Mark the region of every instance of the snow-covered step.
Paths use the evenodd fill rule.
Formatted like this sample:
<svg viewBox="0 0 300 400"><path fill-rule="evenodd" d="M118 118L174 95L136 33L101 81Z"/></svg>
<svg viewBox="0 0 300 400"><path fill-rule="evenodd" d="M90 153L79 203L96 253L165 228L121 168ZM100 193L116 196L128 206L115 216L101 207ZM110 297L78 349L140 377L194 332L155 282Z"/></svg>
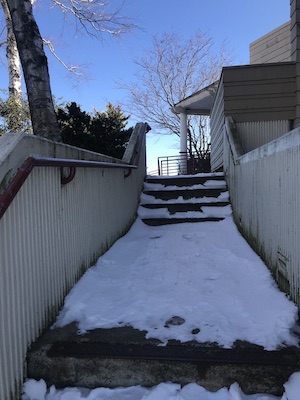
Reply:
<svg viewBox="0 0 300 400"><path fill-rule="evenodd" d="M186 200L188 200L192 197L197 198L201 198L205 197L212 198L217 198L223 193L227 192L227 189L223 188L210 188L206 189L202 188L196 189L198 188L192 189L172 189L156 188L152 187L151 189L144 188L144 194L150 195L158 199L164 200L168 200L177 199L181 197Z"/></svg>
<svg viewBox="0 0 300 400"><path fill-rule="evenodd" d="M228 191L223 173L214 173L212 174L200 174L195 176L171 177L152 177L148 178L144 185L144 190L141 196L140 206L138 212L141 219L148 225L159 225L190 222L220 221L231 214L231 210Z"/></svg>
<svg viewBox="0 0 300 400"><path fill-rule="evenodd" d="M143 194L162 200L168 200L182 198L189 201L192 197L197 198L217 198L228 195L226 183L223 177L219 176L216 177L205 174L205 176L188 177L180 178L157 178L155 179L151 178L145 181Z"/></svg>
<svg viewBox="0 0 300 400"><path fill-rule="evenodd" d="M53 385L60 387L75 386L89 388L105 387L112 388L134 386L139 385L149 387L157 385L163 382L175 382L182 385L194 382L214 392L225 386L229 387L233 382L238 382L246 393L264 392L280 396L283 385L292 373L299 370L299 347L285 347L281 349L270 351L246 342L237 342L233 348L225 348L214 343L180 342L176 340L170 340L166 346L161 346L159 340L145 337L147 332L137 330L129 326L125 327L106 329L96 329L78 336L78 329L75 323L62 328L49 330L31 347L27 357L27 373L30 378L38 380L44 379L49 387ZM176 329L175 323L169 329Z"/></svg>
<svg viewBox="0 0 300 400"><path fill-rule="evenodd" d="M174 185L178 187L183 186L191 186L199 184L203 184L208 181L214 181L216 185L220 181L225 182L223 173L201 173L203 174L191 175L169 176L147 176L147 183L159 183L165 186Z"/></svg>
<svg viewBox="0 0 300 400"><path fill-rule="evenodd" d="M65 305L60 315L60 322L44 333L31 347L27 355L27 376L37 380L44 379L48 386L54 385L58 387L113 388L133 386L152 387L163 382L173 382L183 386L189 383L196 383L214 392L238 383L246 394L263 393L281 396L283 385L295 371L299 371L300 350L297 339L290 332L299 330L298 323L295 330L293 323L297 311L284 295L277 291L270 274L263 269L260 258L253 254L248 244L241 239L231 217L219 223L192 225L150 227L137 220L132 229L90 268L65 301ZM224 218L231 212L227 191L216 198L193 198L189 200L179 197L174 201L161 200L146 194L142 195L139 213L152 213L153 221L169 223L175 215L175 222L194 222L200 212L207 220L211 214ZM107 390L109 398L124 398ZM249 398L232 391L236 399ZM86 389L82 389L82 396L88 397ZM169 179L169 188L175 183ZM155 393L151 398L158 399Z"/></svg>
<svg viewBox="0 0 300 400"><path fill-rule="evenodd" d="M140 206L138 212L139 216L146 224L154 226L161 225L177 223L192 222L199 222L218 221L222 220L226 217L231 215L231 209L230 205L226 205L221 207L214 206L208 205L210 206L201 207L196 211L191 211L187 210L181 211L178 210L176 203L174 206L175 211L171 212L167 207L157 208L153 208L155 209ZM189 208L193 208L194 204L189 204L185 207ZM182 204L179 206L183 206ZM172 204L171 207L172 210Z"/></svg>

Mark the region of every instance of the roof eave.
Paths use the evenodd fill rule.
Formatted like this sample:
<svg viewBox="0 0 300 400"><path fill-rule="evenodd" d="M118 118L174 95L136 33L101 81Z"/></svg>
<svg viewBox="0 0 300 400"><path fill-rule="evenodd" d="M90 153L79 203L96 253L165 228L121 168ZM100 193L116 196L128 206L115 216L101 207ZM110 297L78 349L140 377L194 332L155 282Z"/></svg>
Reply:
<svg viewBox="0 0 300 400"><path fill-rule="evenodd" d="M209 115L213 104L215 95L218 85L219 81L217 81L212 84L182 100L173 106L171 110L174 114L185 113L191 115Z"/></svg>

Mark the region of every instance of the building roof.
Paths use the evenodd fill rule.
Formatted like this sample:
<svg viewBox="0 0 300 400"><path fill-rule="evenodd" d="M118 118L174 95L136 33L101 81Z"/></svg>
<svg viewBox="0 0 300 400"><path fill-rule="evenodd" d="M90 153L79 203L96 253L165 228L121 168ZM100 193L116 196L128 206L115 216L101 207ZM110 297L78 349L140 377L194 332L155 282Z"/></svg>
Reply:
<svg viewBox="0 0 300 400"><path fill-rule="evenodd" d="M219 81L217 81L198 91L184 99L179 102L173 106L171 110L176 114L183 112L192 115L209 115L214 101L215 95L218 85Z"/></svg>

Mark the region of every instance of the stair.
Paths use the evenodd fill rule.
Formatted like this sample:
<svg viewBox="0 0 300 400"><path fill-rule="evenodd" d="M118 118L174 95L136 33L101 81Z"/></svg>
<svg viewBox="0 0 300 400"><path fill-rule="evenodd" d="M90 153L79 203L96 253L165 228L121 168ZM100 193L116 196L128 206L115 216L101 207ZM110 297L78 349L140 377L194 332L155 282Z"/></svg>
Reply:
<svg viewBox="0 0 300 400"><path fill-rule="evenodd" d="M195 176L169 177L148 177L145 183L140 205L139 210L139 215L145 224L153 226L177 223L219 221L231 214L231 210L226 183L222 173L210 173Z"/></svg>
<svg viewBox="0 0 300 400"><path fill-rule="evenodd" d="M211 391L216 391L223 387L228 387L233 383L237 381L245 393L267 393L275 395L281 395L283 385L292 373L299 369L300 349L295 347L282 349L277 351L267 351L258 346L243 342L237 343L233 349L225 349L213 344L201 344L194 342L181 343L175 340L169 341L167 346L159 346L159 340L145 338L146 333L129 327L106 329L96 329L82 335L78 335L75 323L63 328L49 330L34 343L27 355L27 377L38 380L43 378L49 386L54 384L57 388L75 386L91 388L104 387L113 388L139 385L147 387L151 387L163 382L171 382L183 385L194 382Z"/></svg>
<svg viewBox="0 0 300 400"><path fill-rule="evenodd" d="M77 386L91 388L104 387L113 388L139 385L149 387L155 386L162 382L171 382L181 384L196 383L211 391L216 391L237 381L246 394L263 393L281 396L283 385L294 371L300 370L300 347L287 347L272 351L268 351L259 346L239 341L231 349L223 348L214 343L200 343L193 341L182 343L172 339L163 347L158 339L146 339L146 332L137 330L129 326L107 329L95 329L84 334L78 334L76 324L73 323L62 328L48 329L31 347L27 355L27 377L38 380L43 378L48 386L53 385L57 387ZM223 175L218 173L191 177L149 177L146 182L138 213L147 225L157 225L190 222L219 221L225 218L231 212L227 190Z"/></svg>

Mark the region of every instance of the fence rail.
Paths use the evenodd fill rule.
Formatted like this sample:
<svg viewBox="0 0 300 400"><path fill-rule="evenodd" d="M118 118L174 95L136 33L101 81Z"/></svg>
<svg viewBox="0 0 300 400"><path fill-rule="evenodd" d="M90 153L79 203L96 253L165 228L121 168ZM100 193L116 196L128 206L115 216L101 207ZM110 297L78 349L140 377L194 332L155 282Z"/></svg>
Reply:
<svg viewBox="0 0 300 400"><path fill-rule="evenodd" d="M78 151L69 146L50 144L41 138L41 148L49 147L49 157L39 157L31 155L8 186L5 178L10 171L3 171L4 161L0 167L2 195L1 199L2 217L0 221L0 321L1 327L0 356L0 400L11 400L19 398L22 381L27 347L54 318L66 294L86 269L123 234L127 231L134 220L145 175L145 147L141 146L136 166L131 166L120 161L112 163L100 162L89 160L92 153L81 151L80 157L86 156L87 160L66 159L62 157L57 159L52 158L53 153L69 156ZM18 147L11 146L6 156L9 161L28 151L23 151L22 138L16 138ZM135 128L139 131L136 136L141 138L146 132L143 124ZM23 137L26 146L27 137ZM128 174L129 167L132 173Z"/></svg>
<svg viewBox="0 0 300 400"><path fill-rule="evenodd" d="M168 175L193 174L204 172L211 172L210 161L210 151L202 151L204 152L194 153L191 155L187 154L183 154L171 156L164 156L158 158L158 175ZM185 166L182 168L183 164Z"/></svg>

